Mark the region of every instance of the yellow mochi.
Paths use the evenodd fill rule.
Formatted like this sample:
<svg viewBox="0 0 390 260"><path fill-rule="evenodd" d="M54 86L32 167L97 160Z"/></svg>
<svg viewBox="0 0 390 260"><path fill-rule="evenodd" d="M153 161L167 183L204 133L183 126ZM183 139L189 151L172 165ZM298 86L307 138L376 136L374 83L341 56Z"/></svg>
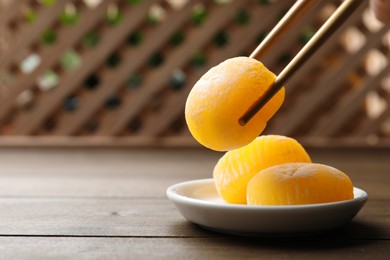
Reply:
<svg viewBox="0 0 390 260"><path fill-rule="evenodd" d="M283 87L245 126L241 126L238 122L239 118L244 114L255 101L261 97L268 88L272 85L275 80L276 76L270 71L260 62L252 58L246 57L236 57L227 60L212 68L199 79L192 89L187 99L185 107L185 116L188 127L194 138L202 145L213 150L220 151L226 151L239 148L252 142L265 128L268 120L273 116L283 103L285 92Z"/></svg>
<svg viewBox="0 0 390 260"><path fill-rule="evenodd" d="M218 162L215 167L213 173L214 182L218 193L226 202L238 204L246 204L246 199L247 183L251 178L262 170L275 165L293 162L311 162L311 159L305 150L295 139L283 136L275 135L264 135L257 138L248 145L238 149L227 152Z"/></svg>
<svg viewBox="0 0 390 260"><path fill-rule="evenodd" d="M311 204L332 202L353 199L353 186L351 181L347 175L339 170L326 165L311 163L289 163L270 167L259 172L248 182L247 189L247 201L248 205L292 205Z"/></svg>

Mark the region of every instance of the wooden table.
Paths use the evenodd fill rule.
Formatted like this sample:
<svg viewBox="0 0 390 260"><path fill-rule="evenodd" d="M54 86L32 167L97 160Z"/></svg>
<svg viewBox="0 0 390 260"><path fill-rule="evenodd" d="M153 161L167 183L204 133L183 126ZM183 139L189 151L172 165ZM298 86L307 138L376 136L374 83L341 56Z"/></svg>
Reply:
<svg viewBox="0 0 390 260"><path fill-rule="evenodd" d="M221 154L201 149L124 149L26 148L1 148L0 153L0 259L45 259L49 258L76 259L98 258L103 259L238 259L250 258L279 259L325 259L344 258L390 259L390 149L317 149L309 150L314 161L332 165L348 173L356 186L369 192L369 201L353 222L338 230L323 235L290 239L286 238L274 239L235 237L206 231L186 221L170 201L166 198L165 191L168 186L183 181L210 177L212 169Z"/></svg>

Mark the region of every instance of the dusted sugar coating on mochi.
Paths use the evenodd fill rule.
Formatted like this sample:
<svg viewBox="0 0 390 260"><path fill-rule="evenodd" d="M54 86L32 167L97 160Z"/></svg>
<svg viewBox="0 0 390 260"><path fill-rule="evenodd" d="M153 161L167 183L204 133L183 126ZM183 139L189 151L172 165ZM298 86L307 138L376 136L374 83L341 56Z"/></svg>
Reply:
<svg viewBox="0 0 390 260"><path fill-rule="evenodd" d="M201 144L210 149L218 151L227 151L239 148L248 144L261 134L270 118L275 114L284 101L285 91L283 87L245 126L241 126L238 121L241 116L247 111L256 100L260 98L276 79L276 76L270 71L260 62L252 58L246 57L236 57L227 60L212 68L199 79L192 89L187 99L185 109L185 116L188 127L194 138Z"/></svg>
<svg viewBox="0 0 390 260"><path fill-rule="evenodd" d="M275 165L293 162L311 162L311 159L305 150L295 139L278 135L264 135L257 138L248 145L238 149L227 152L218 162L215 167L213 172L213 176L217 191L226 202L238 204L246 204L246 194L248 181L255 175L262 170Z"/></svg>
<svg viewBox="0 0 390 260"><path fill-rule="evenodd" d="M353 186L349 177L341 171L335 168L326 165L311 163L289 163L270 167L259 172L248 182L247 189L247 201L248 205L293 205L312 204L334 202L353 199Z"/></svg>

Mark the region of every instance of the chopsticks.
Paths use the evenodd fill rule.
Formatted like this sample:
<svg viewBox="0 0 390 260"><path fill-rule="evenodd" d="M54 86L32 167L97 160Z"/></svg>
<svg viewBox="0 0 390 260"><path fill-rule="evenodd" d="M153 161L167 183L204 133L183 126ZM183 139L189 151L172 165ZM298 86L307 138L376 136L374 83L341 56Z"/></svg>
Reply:
<svg viewBox="0 0 390 260"><path fill-rule="evenodd" d="M238 120L239 124L243 126L247 124L266 103L277 93L290 78L315 52L342 24L357 8L364 0L344 0L343 2L315 34L309 41L281 72L277 77L273 84ZM318 1L306 0L298 0L294 5L276 26L250 56L254 58L263 55L282 35L300 15L306 12L309 8L313 6L312 2L316 2Z"/></svg>
<svg viewBox="0 0 390 260"><path fill-rule="evenodd" d="M320 1L314 0L298 0L288 11L271 31L252 53L249 58L256 58L261 59L270 48L275 45L275 44L283 35L290 28L296 23L298 19Z"/></svg>

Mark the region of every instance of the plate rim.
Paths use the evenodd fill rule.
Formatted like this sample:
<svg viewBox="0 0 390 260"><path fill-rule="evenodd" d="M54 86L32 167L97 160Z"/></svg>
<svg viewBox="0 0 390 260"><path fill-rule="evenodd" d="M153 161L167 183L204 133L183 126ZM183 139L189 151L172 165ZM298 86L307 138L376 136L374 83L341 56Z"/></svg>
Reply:
<svg viewBox="0 0 390 260"><path fill-rule="evenodd" d="M355 191L360 193L360 196L352 198L354 199L333 202L323 203L310 204L296 205L271 205L263 206L253 205L239 204L221 203L185 196L178 193L175 190L184 186L193 185L202 183L207 184L212 184L213 180L212 178L207 178L203 179L198 179L190 180L178 183L172 185L167 188L166 193L167 197L172 201L180 202L186 204L190 204L196 206L208 207L217 208L227 208L232 209L252 211L265 210L292 210L320 208L328 207L333 206L342 206L346 204L355 203L359 203L364 202L368 200L368 193L362 189L354 186L353 188L355 194Z"/></svg>

